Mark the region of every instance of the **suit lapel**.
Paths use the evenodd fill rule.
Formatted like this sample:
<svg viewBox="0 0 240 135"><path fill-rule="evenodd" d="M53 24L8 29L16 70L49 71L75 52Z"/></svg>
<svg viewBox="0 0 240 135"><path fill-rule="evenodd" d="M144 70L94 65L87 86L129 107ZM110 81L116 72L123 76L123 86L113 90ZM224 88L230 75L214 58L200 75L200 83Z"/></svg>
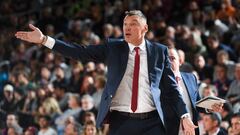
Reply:
<svg viewBox="0 0 240 135"><path fill-rule="evenodd" d="M153 51L154 48L152 47L154 47L152 43L147 40L145 40L146 42L147 53L148 67L148 72L149 82L151 85L151 76L150 76L153 71L154 63L154 57L155 51Z"/></svg>
<svg viewBox="0 0 240 135"><path fill-rule="evenodd" d="M124 41L123 44L120 49L122 49L118 52L120 52L120 58L121 62L120 60L120 65L118 65L122 68L120 68L121 72L121 78L122 78L126 70L127 65L128 61L129 53L129 49L128 45L126 41Z"/></svg>
<svg viewBox="0 0 240 135"><path fill-rule="evenodd" d="M194 89L192 88L191 87L189 84L192 84L187 82L184 80L188 80L184 74L182 72L181 74L182 78L187 90L189 98L191 99L191 103L193 107L193 102L194 104L196 99L192 99L196 96L194 96L195 92L194 94L195 91L190 89ZM189 81L191 81L190 79Z"/></svg>

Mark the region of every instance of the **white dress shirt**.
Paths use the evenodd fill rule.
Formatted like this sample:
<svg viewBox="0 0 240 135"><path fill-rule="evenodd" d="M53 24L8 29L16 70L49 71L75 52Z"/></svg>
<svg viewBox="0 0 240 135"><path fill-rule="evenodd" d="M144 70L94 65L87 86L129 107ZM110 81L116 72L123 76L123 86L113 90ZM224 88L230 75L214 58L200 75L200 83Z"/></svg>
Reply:
<svg viewBox="0 0 240 135"><path fill-rule="evenodd" d="M188 116L190 113L190 118L193 119L193 114L192 109L191 100L190 98L186 87L180 73L178 72L179 73L175 73L175 76L180 78L178 81L179 91L182 96L183 100L186 105L188 113L189 113ZM180 125L179 130L179 135L183 135L184 133L182 129L182 125Z"/></svg>
<svg viewBox="0 0 240 135"><path fill-rule="evenodd" d="M129 47L129 53L128 62L127 66L126 71L118 88L115 95L112 100L110 108L110 110L115 110L124 112L128 112L132 113L131 106L132 86L134 67L135 53L134 48L137 47L129 43L128 45ZM139 45L140 51L140 66L139 77L138 98L138 103L137 110L134 112L137 113L149 112L155 110L156 110L151 93L148 75L147 55L146 44L144 40L140 46Z"/></svg>

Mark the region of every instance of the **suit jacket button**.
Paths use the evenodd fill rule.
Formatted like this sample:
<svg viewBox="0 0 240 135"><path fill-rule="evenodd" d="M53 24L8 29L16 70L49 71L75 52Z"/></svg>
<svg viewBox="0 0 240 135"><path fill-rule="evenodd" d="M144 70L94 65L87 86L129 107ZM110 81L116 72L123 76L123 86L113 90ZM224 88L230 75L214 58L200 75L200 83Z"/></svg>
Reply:
<svg viewBox="0 0 240 135"><path fill-rule="evenodd" d="M112 95L110 95L110 98L112 98Z"/></svg>

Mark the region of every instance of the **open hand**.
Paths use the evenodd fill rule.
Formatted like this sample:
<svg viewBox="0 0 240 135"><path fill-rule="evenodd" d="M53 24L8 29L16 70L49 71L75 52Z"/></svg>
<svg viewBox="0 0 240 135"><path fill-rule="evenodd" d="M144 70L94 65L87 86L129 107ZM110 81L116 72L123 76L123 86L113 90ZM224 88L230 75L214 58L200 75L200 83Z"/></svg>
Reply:
<svg viewBox="0 0 240 135"><path fill-rule="evenodd" d="M33 31L19 31L15 34L16 38L29 42L39 44L43 43L44 39L44 37L45 37L42 33L38 28L31 24L29 24L29 28Z"/></svg>
<svg viewBox="0 0 240 135"><path fill-rule="evenodd" d="M188 117L189 118L185 118L181 119L181 123L183 127L184 134L187 135L195 135L195 128L197 128L197 126L193 124L192 120Z"/></svg>

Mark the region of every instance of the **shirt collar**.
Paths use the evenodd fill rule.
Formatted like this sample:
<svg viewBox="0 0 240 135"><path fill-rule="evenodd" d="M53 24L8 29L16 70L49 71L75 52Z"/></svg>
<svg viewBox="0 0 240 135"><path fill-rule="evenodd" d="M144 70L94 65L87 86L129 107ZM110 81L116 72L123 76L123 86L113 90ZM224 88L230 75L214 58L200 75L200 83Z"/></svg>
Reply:
<svg viewBox="0 0 240 135"><path fill-rule="evenodd" d="M220 128L218 128L215 133L211 134L213 135L217 135L220 130Z"/></svg>
<svg viewBox="0 0 240 135"><path fill-rule="evenodd" d="M133 52L135 47L139 47L141 51L145 51L146 49L146 43L144 39L141 44L138 46L132 45L134 44L128 43L128 45L131 53L132 52Z"/></svg>
<svg viewBox="0 0 240 135"><path fill-rule="evenodd" d="M181 75L181 74L182 73L178 72L173 73L175 74L175 77L179 77L182 78Z"/></svg>

